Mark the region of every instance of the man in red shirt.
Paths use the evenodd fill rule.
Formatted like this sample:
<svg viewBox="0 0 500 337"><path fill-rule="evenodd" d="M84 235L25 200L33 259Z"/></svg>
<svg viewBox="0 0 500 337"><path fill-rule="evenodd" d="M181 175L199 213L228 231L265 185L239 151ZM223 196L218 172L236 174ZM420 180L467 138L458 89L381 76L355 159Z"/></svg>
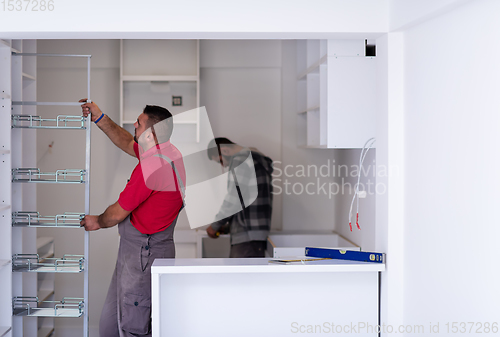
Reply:
<svg viewBox="0 0 500 337"><path fill-rule="evenodd" d="M118 225L120 236L120 244L116 266L101 315L100 324L100 335L108 337L121 336L151 336L151 266L155 258L175 258L175 251L173 233L179 212L182 210L186 177L181 152L169 142L173 129L172 115L167 109L157 106L146 106L135 122L135 137L119 126L103 113L95 103L84 103L81 108L84 116L91 115L91 119L110 139L120 149L132 156L137 157L140 161L133 171L129 181L116 202L110 206L100 215L86 215L81 224L87 231L91 231Z"/></svg>

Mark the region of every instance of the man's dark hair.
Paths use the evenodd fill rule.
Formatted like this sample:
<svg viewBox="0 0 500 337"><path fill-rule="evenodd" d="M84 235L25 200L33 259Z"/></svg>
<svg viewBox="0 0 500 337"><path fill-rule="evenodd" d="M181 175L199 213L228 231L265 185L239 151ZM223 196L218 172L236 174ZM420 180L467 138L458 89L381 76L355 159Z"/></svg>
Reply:
<svg viewBox="0 0 500 337"><path fill-rule="evenodd" d="M173 131L173 121L172 114L165 108L159 106L153 105L146 105L143 111L144 114L148 116L148 127L152 127L155 124L164 120L165 120L168 127L166 134L162 135L163 139L169 140Z"/></svg>
<svg viewBox="0 0 500 337"><path fill-rule="evenodd" d="M208 145L207 154L209 159L211 160L213 156L218 157L222 154L220 149L220 145L224 144L228 145L232 144L236 144L227 138L222 137L218 137L210 141ZM217 145L217 148L214 146Z"/></svg>

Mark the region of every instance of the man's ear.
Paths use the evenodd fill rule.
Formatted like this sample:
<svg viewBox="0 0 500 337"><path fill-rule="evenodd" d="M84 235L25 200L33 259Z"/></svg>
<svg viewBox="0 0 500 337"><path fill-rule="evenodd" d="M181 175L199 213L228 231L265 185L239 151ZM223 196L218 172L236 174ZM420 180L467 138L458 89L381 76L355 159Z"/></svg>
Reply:
<svg viewBox="0 0 500 337"><path fill-rule="evenodd" d="M150 136L152 141L153 140L157 143L156 133L154 127L151 127L151 131Z"/></svg>
<svg viewBox="0 0 500 337"><path fill-rule="evenodd" d="M221 145L220 146L220 150L222 155L227 156L231 156L231 151L229 146Z"/></svg>
<svg viewBox="0 0 500 337"><path fill-rule="evenodd" d="M154 140L155 133L154 132L153 128L149 128L144 132L146 133L145 136L148 141Z"/></svg>

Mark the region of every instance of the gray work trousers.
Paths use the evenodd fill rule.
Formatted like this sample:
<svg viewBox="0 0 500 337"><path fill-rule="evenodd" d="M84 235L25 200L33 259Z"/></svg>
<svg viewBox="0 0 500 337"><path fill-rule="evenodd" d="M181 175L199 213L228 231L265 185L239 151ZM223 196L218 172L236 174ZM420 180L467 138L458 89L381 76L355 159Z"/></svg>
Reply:
<svg viewBox="0 0 500 337"><path fill-rule="evenodd" d="M101 337L116 337L151 336L151 266L155 258L175 258L175 248L173 240L173 233L177 218L168 228L161 232L149 235L140 233L131 223L128 217L118 225L120 237L119 251L116 265L101 316L99 329Z"/></svg>
<svg viewBox="0 0 500 337"><path fill-rule="evenodd" d="M248 242L244 242L239 244L231 245L230 252L230 258L252 258L265 257L265 254L267 246L267 241L250 241Z"/></svg>

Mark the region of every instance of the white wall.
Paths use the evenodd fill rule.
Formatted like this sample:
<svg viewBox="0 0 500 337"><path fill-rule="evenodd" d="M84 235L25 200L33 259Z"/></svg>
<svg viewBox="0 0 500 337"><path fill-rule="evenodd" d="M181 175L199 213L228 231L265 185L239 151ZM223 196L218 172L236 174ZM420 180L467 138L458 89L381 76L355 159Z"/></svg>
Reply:
<svg viewBox="0 0 500 337"><path fill-rule="evenodd" d="M472 0L417 0L419 1L411 0L390 0L389 7L389 27L390 31L401 30L406 29L412 26L417 25L425 21L438 16L451 10L467 2L474 1Z"/></svg>
<svg viewBox="0 0 500 337"><path fill-rule="evenodd" d="M429 322L440 323L440 336L447 336L445 322L498 322L500 295L498 284L500 273L497 248L500 229L495 218L500 180L498 173L498 127L500 123L498 92L498 80L500 73L498 34L500 30L500 2L493 0L481 0L466 4L448 13L405 31L405 148L405 238L404 313L406 323L424 324L427 329ZM467 325L467 335L474 335L479 325L475 325L471 334Z"/></svg>
<svg viewBox="0 0 500 337"><path fill-rule="evenodd" d="M377 165L379 172L385 168L386 175L378 174L376 179L377 185L383 187L377 195L376 204L376 230L375 234L376 250L386 254L386 271L382 274L381 283L381 324L402 324L404 315L403 308L404 286L404 197L404 116L404 80L403 33L395 32L381 37L376 40L378 65L377 85L378 97L377 136Z"/></svg>
<svg viewBox="0 0 500 337"><path fill-rule="evenodd" d="M281 161L281 41L277 40L242 40L202 40L200 44L200 60L201 74L200 105L206 107L215 137L226 137L235 142L244 146L255 147L275 161ZM273 207L272 229L280 229L282 224L281 195L275 195Z"/></svg>

